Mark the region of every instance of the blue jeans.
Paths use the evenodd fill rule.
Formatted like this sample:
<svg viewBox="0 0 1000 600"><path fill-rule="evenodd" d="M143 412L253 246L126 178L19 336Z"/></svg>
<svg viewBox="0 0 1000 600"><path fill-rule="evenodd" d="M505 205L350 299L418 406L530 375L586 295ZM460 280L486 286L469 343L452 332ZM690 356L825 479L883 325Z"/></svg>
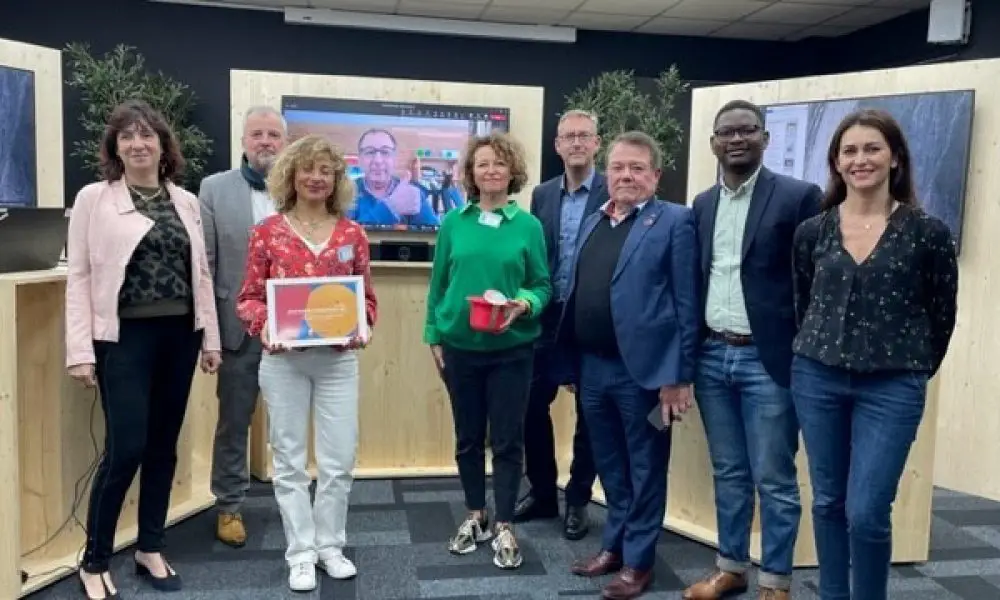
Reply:
<svg viewBox="0 0 1000 600"><path fill-rule="evenodd" d="M886 600L891 558L891 511L908 454L923 414L928 375L922 372L902 371L862 374L824 365L808 358L795 356L792 366L791 390L801 423L812 483L814 531L820 571L819 589L822 600Z"/></svg>
<svg viewBox="0 0 1000 600"><path fill-rule="evenodd" d="M659 432L646 418L659 404L658 390L644 390L632 378L621 359L584 354L581 363L581 378L578 391L599 478L606 496L607 516L603 533L603 549L621 556L625 565L642 572L654 567L656 546L662 529L666 500L667 470L670 448L670 428Z"/></svg>
<svg viewBox="0 0 1000 600"><path fill-rule="evenodd" d="M706 432L713 469L719 544L718 568L727 572L744 573L750 566L750 541L756 489L761 499L762 555L760 585L787 590L791 583L794 549L801 516L801 507L795 459L798 448L799 427L789 390L780 387L770 377L760 362L756 345L734 346L715 340L707 340L701 349L695 383L695 394Z"/></svg>

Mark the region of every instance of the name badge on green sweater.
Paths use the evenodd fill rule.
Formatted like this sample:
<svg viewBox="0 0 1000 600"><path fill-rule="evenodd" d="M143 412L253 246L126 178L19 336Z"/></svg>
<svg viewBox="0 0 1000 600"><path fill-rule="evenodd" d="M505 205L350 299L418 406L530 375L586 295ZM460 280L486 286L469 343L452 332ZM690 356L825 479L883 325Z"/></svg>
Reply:
<svg viewBox="0 0 1000 600"><path fill-rule="evenodd" d="M478 220L480 224L495 228L499 227L502 220L501 216L495 213L491 212L481 212Z"/></svg>

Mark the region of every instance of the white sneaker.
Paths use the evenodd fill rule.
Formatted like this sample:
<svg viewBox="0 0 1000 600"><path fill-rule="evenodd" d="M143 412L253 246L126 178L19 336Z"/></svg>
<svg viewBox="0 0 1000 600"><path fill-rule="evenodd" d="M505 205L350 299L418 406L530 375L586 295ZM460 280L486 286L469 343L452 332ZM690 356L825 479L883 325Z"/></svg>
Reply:
<svg viewBox="0 0 1000 600"><path fill-rule="evenodd" d="M320 560L319 565L329 576L335 579L349 579L357 575L357 571L356 566L342 554L336 554Z"/></svg>
<svg viewBox="0 0 1000 600"><path fill-rule="evenodd" d="M491 539L493 533L485 516L481 520L475 517L470 515L459 527L455 536L449 540L448 548L451 553L461 555L467 554L475 551L478 543L482 543Z"/></svg>
<svg viewBox="0 0 1000 600"><path fill-rule="evenodd" d="M317 584L315 565L308 563L300 563L290 566L290 570L288 582L291 590L299 592L306 592L314 590Z"/></svg>

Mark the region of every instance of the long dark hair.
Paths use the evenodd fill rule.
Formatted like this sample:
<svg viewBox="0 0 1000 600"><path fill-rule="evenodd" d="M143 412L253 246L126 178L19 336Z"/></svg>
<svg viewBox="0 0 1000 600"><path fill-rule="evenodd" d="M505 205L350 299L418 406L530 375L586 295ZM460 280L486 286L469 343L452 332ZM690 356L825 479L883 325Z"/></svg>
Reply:
<svg viewBox="0 0 1000 600"><path fill-rule="evenodd" d="M109 118L100 148L101 172L104 179L110 182L120 179L124 173L124 165L117 153L117 138L120 132L133 125L151 129L159 138L161 149L161 156L159 168L160 181L170 180L177 184L181 182L185 165L185 161L181 153L180 145L175 134L161 113L143 101L132 99L124 102L115 108Z"/></svg>
<svg viewBox="0 0 1000 600"><path fill-rule="evenodd" d="M878 130L885 139L897 166L889 168L889 193L892 198L900 203L916 207L917 202L912 174L912 163L910 151L904 135L897 121L887 111L876 109L861 109L846 116L837 127L831 139L828 154L829 182L820 209L825 210L839 205L845 200L847 193L847 186L837 169L839 154L843 135L850 128L857 125Z"/></svg>

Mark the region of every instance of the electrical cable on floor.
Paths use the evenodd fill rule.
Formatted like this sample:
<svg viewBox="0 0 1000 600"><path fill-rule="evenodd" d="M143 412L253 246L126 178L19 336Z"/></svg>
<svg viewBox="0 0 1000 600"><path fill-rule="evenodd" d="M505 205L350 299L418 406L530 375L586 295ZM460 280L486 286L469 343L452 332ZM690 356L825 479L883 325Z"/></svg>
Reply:
<svg viewBox="0 0 1000 600"><path fill-rule="evenodd" d="M95 458L84 473L76 482L74 486L74 495L69 515L63 523L44 541L20 556L23 559L43 549L63 532L70 525L74 523L85 533L85 539L77 553L77 564L86 546L86 539L89 535L86 524L80 521L77 514L85 494L89 489L91 480L105 454L99 447L95 430L95 419L98 402L98 392L95 386L90 408L89 429L91 441ZM65 571L70 573L77 570L77 566L62 566L40 573L31 573L21 570L22 585L31 579L47 577Z"/></svg>

